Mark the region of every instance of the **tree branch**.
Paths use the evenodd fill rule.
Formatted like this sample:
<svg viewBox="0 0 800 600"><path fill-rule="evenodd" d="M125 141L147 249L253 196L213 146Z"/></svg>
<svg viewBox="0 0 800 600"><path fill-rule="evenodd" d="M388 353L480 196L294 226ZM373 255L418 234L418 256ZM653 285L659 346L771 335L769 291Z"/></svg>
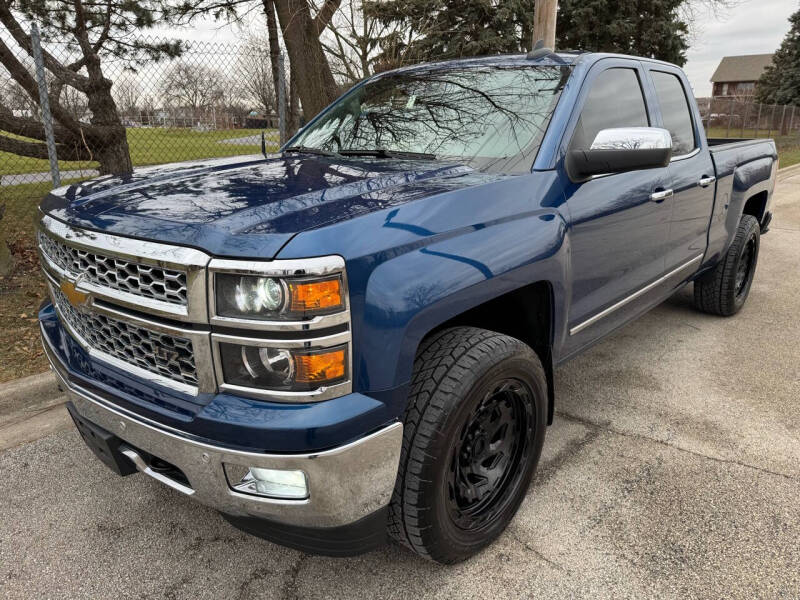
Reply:
<svg viewBox="0 0 800 600"><path fill-rule="evenodd" d="M85 92L88 82L87 78L65 67L46 50L42 47L42 52L46 68L55 76L71 86L81 91ZM0 1L0 21L11 34L15 41L31 56L33 56L32 44L30 36L26 34L11 12L7 1Z"/></svg>
<svg viewBox="0 0 800 600"><path fill-rule="evenodd" d="M313 21L313 22L317 36L321 35L330 22L334 14L340 5L342 0L326 0L320 9Z"/></svg>
<svg viewBox="0 0 800 600"><path fill-rule="evenodd" d="M37 83L25 67L16 57L9 47L0 38L0 62L6 69L14 80L21 86L34 102L39 103L39 93ZM49 93L49 101L52 114L54 118L58 121L67 129L75 133L79 133L82 125L72 117L60 104L58 98Z"/></svg>
<svg viewBox="0 0 800 600"><path fill-rule="evenodd" d="M11 133L17 135L44 141L46 139L44 127L39 120L25 117L16 117L7 107L0 106L0 131ZM54 136L62 141L69 138L74 137L71 131L64 128L57 124L54 124Z"/></svg>
<svg viewBox="0 0 800 600"><path fill-rule="evenodd" d="M16 155L47 160L48 158L48 152L46 144L15 139L0 134L0 151L12 153ZM57 153L60 160L80 160L86 157L81 157L74 146L62 144L57 144Z"/></svg>

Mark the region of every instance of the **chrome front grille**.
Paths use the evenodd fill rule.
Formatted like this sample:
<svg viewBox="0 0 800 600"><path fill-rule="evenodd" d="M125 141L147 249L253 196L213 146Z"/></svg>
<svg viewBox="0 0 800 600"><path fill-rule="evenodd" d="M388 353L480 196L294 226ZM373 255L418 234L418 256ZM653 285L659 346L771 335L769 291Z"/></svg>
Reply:
<svg viewBox="0 0 800 600"><path fill-rule="evenodd" d="M163 268L124 260L70 246L39 231L38 236L39 247L44 255L55 265L66 272L81 276L84 280L96 285L167 303L183 305L187 305L187 274L182 271Z"/></svg>
<svg viewBox="0 0 800 600"><path fill-rule="evenodd" d="M178 382L192 386L198 386L198 377L193 346L189 339L157 332L95 312L85 313L76 309L71 305L62 291L55 287L51 287L56 308L68 327L90 348L127 363Z"/></svg>
<svg viewBox="0 0 800 600"><path fill-rule="evenodd" d="M352 374L352 345L349 302L344 259L337 256L259 261L215 258L197 249L79 228L42 214L38 230L39 253L57 315L67 333L95 359L131 373L135 377L194 398L180 401L202 403L219 390L282 402L317 402L352 392L352 375L347 380L304 391L271 390L227 385L218 355L221 342L266 347L321 349L347 344L347 373ZM341 311L302 319L273 321L224 318L216 315L212 282L217 272L282 278L340 276L344 301Z"/></svg>

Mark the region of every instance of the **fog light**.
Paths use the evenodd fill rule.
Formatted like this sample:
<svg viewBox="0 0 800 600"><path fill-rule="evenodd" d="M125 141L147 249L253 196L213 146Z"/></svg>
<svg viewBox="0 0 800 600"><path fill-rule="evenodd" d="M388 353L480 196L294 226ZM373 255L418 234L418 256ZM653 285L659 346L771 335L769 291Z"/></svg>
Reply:
<svg viewBox="0 0 800 600"><path fill-rule="evenodd" d="M232 484L233 489L240 492L279 499L304 499L309 496L306 476L304 472L299 470L283 470L251 467L241 479L238 484ZM230 481L236 472L241 473L245 468L236 466L226 465L226 472Z"/></svg>

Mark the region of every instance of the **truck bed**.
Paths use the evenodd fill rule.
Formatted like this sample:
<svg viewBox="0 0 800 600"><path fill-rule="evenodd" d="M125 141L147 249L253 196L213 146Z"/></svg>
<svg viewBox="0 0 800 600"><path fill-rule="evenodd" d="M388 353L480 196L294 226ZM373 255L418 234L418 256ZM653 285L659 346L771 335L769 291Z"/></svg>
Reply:
<svg viewBox="0 0 800 600"><path fill-rule="evenodd" d="M707 138L708 145L712 153L716 150L722 147L742 147L752 144L750 143L769 142L773 142L772 138L712 138Z"/></svg>

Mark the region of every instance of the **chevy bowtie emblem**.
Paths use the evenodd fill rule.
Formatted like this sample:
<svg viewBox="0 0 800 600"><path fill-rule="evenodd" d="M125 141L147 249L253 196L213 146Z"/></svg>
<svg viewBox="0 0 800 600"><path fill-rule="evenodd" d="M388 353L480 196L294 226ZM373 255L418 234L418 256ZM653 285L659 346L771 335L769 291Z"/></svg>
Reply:
<svg viewBox="0 0 800 600"><path fill-rule="evenodd" d="M62 280L60 284L60 289L72 306L76 308L81 308L87 306L90 299L90 295L79 291L76 288L76 284L68 280Z"/></svg>

